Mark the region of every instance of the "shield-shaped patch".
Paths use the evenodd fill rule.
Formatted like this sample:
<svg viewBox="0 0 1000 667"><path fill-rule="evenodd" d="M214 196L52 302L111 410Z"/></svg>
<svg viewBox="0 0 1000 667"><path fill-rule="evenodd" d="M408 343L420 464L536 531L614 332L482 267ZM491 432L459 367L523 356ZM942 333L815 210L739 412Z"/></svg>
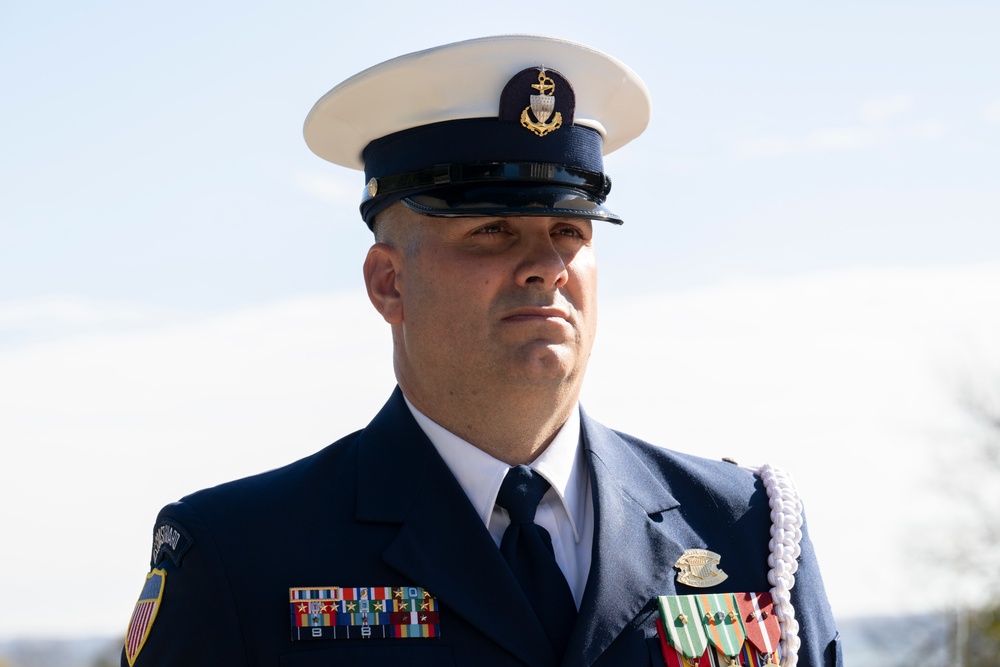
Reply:
<svg viewBox="0 0 1000 667"><path fill-rule="evenodd" d="M160 606L165 586L166 571L159 569L154 569L146 576L146 580L130 620L125 641L125 655L130 667L133 666L142 648L146 641Z"/></svg>

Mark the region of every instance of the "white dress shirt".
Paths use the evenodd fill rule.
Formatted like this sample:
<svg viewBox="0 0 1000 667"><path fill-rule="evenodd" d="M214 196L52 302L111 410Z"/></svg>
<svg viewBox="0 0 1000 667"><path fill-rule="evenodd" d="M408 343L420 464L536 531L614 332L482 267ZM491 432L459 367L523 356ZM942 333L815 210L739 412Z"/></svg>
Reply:
<svg viewBox="0 0 1000 667"><path fill-rule="evenodd" d="M592 496L588 471L581 444L579 409L574 411L549 445L529 467L546 479L551 487L541 499L534 522L547 530L551 537L556 560L567 581L579 609L591 563L594 524ZM406 398L406 403L418 424L451 470L499 547L504 532L510 522L506 511L495 504L499 489L510 466L494 458L440 426L419 411Z"/></svg>

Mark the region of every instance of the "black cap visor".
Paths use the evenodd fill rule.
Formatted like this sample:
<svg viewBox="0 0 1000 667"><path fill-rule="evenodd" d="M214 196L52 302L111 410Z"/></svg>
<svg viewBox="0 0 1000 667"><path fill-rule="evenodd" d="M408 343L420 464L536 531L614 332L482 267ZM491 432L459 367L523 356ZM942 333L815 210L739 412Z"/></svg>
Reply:
<svg viewBox="0 0 1000 667"><path fill-rule="evenodd" d="M505 183L499 184L453 186L415 193L402 198L402 202L413 211L431 217L486 217L543 216L580 218L605 221L622 225L623 220L586 192L565 186Z"/></svg>

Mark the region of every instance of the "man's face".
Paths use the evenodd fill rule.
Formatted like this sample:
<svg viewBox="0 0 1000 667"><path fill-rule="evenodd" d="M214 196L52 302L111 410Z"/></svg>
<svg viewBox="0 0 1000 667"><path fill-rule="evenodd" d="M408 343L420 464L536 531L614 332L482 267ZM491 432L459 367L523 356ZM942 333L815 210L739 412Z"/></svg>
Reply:
<svg viewBox="0 0 1000 667"><path fill-rule="evenodd" d="M549 217L477 218L430 218L401 207L397 224L407 225L414 235L400 252L396 281L401 307L398 322L394 322L397 370L405 384L435 391L515 391L520 387L548 387L556 391L579 391L596 330L596 271L591 220Z"/></svg>

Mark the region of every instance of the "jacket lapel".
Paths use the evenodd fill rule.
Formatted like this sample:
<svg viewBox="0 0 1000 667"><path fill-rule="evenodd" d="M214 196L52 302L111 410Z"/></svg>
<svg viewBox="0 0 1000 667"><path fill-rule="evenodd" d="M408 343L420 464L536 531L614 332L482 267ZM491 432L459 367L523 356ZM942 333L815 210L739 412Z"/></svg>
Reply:
<svg viewBox="0 0 1000 667"><path fill-rule="evenodd" d="M591 665L652 599L673 590L673 564L685 548L675 539L687 533L677 509L679 505L666 487L663 475L655 475L619 435L582 414L582 430L590 473L594 505L595 525L593 558L577 624L567 654L573 664Z"/></svg>
<svg viewBox="0 0 1000 667"><path fill-rule="evenodd" d="M525 621L530 606L487 530L458 483L414 419L397 388L387 404L362 434L358 466L359 482L357 516L360 521L401 524L398 534L382 555L384 562L427 590L481 632L528 664L555 664L556 657L540 625ZM396 494L386 494L386 480L401 491Z"/></svg>

